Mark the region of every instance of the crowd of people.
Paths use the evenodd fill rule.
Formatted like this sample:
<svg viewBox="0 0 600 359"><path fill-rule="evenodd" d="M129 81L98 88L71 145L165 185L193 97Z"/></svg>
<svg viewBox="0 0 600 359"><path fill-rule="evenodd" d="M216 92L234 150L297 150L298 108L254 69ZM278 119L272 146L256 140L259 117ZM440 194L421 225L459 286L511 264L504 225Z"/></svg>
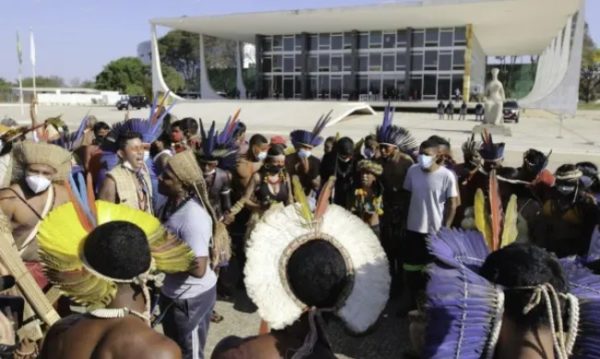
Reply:
<svg viewBox="0 0 600 359"><path fill-rule="evenodd" d="M530 148L517 168L503 164L505 147L485 131L461 144L462 158L455 157L450 141L435 134L419 143L406 128L394 124L394 108L386 107L381 124L358 140L340 135L323 139L322 132L331 122L331 112L320 117L312 129L301 129L268 138L257 132L250 137L238 109L221 128L191 117L179 119L155 101L147 119L126 119L111 126L87 115L73 132L58 117L39 122L32 103L32 126L0 125L0 270L7 287L0 298L0 357L41 358L202 358L211 323L229 320L214 310L217 297L228 298L243 290L257 306L263 323L257 337L224 337L212 353L212 358L334 358L334 349L326 338L324 320L335 314L355 333L371 329L390 300L396 304L398 317L410 317L411 347L405 355L432 358L568 358L600 358L598 311L600 307L600 182L597 165L587 162L562 164L553 174L547 167L551 154ZM164 335L152 329L161 323ZM316 156L321 145L324 155Z"/></svg>

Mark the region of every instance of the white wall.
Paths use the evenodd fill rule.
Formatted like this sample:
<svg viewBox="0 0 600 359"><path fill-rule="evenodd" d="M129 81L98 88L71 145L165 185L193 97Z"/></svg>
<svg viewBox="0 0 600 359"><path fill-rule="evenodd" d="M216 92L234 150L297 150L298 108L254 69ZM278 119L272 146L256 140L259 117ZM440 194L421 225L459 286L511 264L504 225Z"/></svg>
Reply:
<svg viewBox="0 0 600 359"><path fill-rule="evenodd" d="M74 93L64 94L57 91L57 93L44 93L38 94L38 101L40 104L51 105L104 105L113 106L122 96L116 91L102 91L99 93L88 94L84 93Z"/></svg>

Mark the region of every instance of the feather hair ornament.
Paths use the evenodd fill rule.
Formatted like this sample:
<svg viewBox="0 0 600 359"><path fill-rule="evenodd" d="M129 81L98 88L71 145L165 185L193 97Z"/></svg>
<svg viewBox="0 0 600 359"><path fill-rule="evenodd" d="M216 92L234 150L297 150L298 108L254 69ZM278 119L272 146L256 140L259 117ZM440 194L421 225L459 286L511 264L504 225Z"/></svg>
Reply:
<svg viewBox="0 0 600 359"><path fill-rule="evenodd" d="M489 175L489 185L488 198L490 206L490 218L492 233L492 239L491 241L492 245L491 250L494 251L500 248L500 240L502 225L503 218L502 207L502 203L500 195L498 181L496 175L496 171L493 169Z"/></svg>
<svg viewBox="0 0 600 359"><path fill-rule="evenodd" d="M376 127L376 138L378 143L383 144L388 144L396 146L400 149L400 151L406 154L412 154L417 146L417 142L407 129L392 124L394 113L394 107L393 109L389 102L385 109L382 124Z"/></svg>
<svg viewBox="0 0 600 359"><path fill-rule="evenodd" d="M200 133L202 141L201 147L197 155L199 161L214 161L218 162L218 167L225 170L232 170L235 168L239 154L239 148L235 142L235 131L238 125L239 121L238 117L240 112L239 108L234 115L228 119L221 133L215 130L215 122L213 121L207 133L201 119L200 120Z"/></svg>
<svg viewBox="0 0 600 359"><path fill-rule="evenodd" d="M303 146L316 147L320 145L324 140L321 134L324 128L328 125L332 118L331 117L333 110L330 110L327 114L321 115L314 127L312 131L300 130L295 130L290 133L290 139L293 145L297 147L301 145Z"/></svg>
<svg viewBox="0 0 600 359"><path fill-rule="evenodd" d="M305 220L306 224L312 224L314 221L314 217L313 213L310 208L310 206L302 185L298 176L294 175L292 178L292 183L294 198L298 205L298 211L300 216Z"/></svg>

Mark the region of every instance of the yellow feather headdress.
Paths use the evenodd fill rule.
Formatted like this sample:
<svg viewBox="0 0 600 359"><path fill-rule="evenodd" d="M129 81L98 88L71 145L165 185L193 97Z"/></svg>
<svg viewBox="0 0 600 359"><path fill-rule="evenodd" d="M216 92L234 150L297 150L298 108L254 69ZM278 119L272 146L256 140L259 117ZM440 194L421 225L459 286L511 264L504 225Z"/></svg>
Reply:
<svg viewBox="0 0 600 359"><path fill-rule="evenodd" d="M38 236L41 257L48 277L52 283L58 286L60 290L77 302L92 308L104 307L113 300L117 290L117 282L132 282L136 279L122 281L99 274L86 263L82 255L83 245L89 233L95 226L114 221L125 221L138 225L147 236L153 260L149 271L157 270L168 273L187 271L193 263L195 256L189 247L166 231L157 219L151 215L123 205L119 205L103 201L96 201L86 210L76 199L53 210L44 220L40 226Z"/></svg>

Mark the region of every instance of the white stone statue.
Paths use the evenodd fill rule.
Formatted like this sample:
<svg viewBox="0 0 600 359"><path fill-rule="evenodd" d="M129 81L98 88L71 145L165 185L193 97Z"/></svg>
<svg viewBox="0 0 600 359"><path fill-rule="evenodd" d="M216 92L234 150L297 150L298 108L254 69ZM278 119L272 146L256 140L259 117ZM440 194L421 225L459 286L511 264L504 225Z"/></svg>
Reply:
<svg viewBox="0 0 600 359"><path fill-rule="evenodd" d="M494 68L491 70L492 80L487 84L485 94L485 106L484 123L494 125L503 125L503 104L505 100L505 95L503 85L498 79L499 68Z"/></svg>

